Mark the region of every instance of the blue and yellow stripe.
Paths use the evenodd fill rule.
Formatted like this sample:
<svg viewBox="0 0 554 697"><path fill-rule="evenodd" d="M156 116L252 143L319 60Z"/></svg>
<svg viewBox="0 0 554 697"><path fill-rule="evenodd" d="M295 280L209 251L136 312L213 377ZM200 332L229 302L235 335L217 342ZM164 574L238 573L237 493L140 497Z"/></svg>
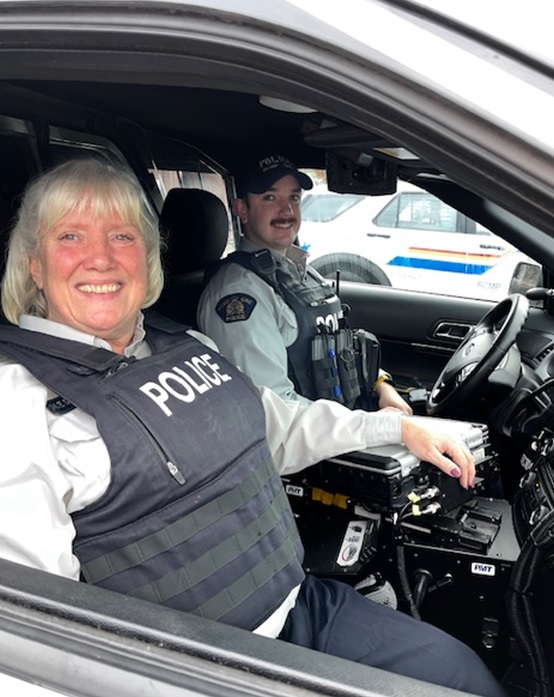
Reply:
<svg viewBox="0 0 554 697"><path fill-rule="evenodd" d="M476 275L482 275L494 266L499 260L499 255L474 253L454 252L445 250L410 247L407 255L397 256L390 260L386 265L401 267L406 267L445 272Z"/></svg>

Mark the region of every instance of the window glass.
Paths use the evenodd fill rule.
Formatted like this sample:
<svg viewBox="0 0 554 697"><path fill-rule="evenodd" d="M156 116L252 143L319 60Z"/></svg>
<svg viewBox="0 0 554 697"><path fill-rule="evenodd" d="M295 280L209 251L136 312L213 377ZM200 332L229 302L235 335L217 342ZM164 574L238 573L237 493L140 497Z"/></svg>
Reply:
<svg viewBox="0 0 554 697"><path fill-rule="evenodd" d="M115 165L129 166L126 159L117 146L106 138L54 126L49 126L49 151L53 165L74 158L94 156L105 160Z"/></svg>
<svg viewBox="0 0 554 697"><path fill-rule="evenodd" d="M456 210L426 192L420 193L406 193L397 195L376 217L373 222L376 226L430 230L436 230L444 232L465 232L461 225L458 225L458 218ZM392 209L393 214L387 209Z"/></svg>
<svg viewBox="0 0 554 697"><path fill-rule="evenodd" d="M302 203L302 221L298 243L309 252L310 263L327 278L335 279L338 270L342 280L380 284L408 290L429 292L481 299L499 300L512 292L524 292L530 287L541 284L542 272L540 266L503 239L430 193L406 182L399 182L396 194L365 196L328 192L322 172L308 171L316 183L314 188L305 194Z"/></svg>
<svg viewBox="0 0 554 697"><path fill-rule="evenodd" d="M330 191L327 196L311 196L308 194L303 201L302 208L302 217L304 221L317 222L327 222L336 218L353 206L363 201L364 196L345 194L334 194Z"/></svg>

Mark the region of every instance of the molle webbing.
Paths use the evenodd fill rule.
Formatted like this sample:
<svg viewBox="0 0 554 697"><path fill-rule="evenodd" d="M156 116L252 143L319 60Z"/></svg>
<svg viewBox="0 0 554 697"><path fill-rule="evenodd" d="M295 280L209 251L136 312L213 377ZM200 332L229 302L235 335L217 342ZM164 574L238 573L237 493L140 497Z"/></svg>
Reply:
<svg viewBox="0 0 554 697"><path fill-rule="evenodd" d="M258 494L273 476L274 467L272 462L268 462L263 469L254 472L237 487L193 511L184 518L178 520L159 531L119 549L109 552L84 564L82 568L83 575L88 582L98 584L113 575L130 569L142 562L146 562L178 545L186 542L195 535L203 531L220 518L245 505ZM238 532L237 539L241 537L241 532Z"/></svg>
<svg viewBox="0 0 554 697"><path fill-rule="evenodd" d="M214 575L222 572L223 567L268 534L276 523L275 516L283 513L288 503L284 492L275 503L275 510L269 509L259 519L254 521L243 530L233 536L232 541L228 538L222 541L199 558L137 589L132 594L137 597L159 603L164 603L179 594L190 589ZM240 591L241 603L250 597L277 572L293 562L296 556L296 536L290 530L281 547L274 550L269 556L265 556L255 567L245 571L242 577L238 578L234 584L236 594ZM218 620L225 612L229 612L229 604L224 608L220 608L216 615L206 608L215 606L213 597L192 610L199 610L202 615ZM251 584L254 572L261 583ZM230 590L226 587L221 594Z"/></svg>

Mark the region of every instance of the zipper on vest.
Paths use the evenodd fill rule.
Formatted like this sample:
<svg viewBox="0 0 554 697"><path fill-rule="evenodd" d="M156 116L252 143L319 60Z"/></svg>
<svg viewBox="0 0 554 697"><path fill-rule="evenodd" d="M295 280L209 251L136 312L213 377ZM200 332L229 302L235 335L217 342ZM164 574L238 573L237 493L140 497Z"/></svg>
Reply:
<svg viewBox="0 0 554 697"><path fill-rule="evenodd" d="M172 478L181 486L186 483L186 477L176 464L171 461L167 456L162 446L142 419L122 400L114 393L113 399L120 408L129 414L138 422L153 448L159 458Z"/></svg>
<svg viewBox="0 0 554 697"><path fill-rule="evenodd" d="M168 470L171 475L180 485L184 485L186 480L183 474L175 464L171 461L167 461L166 464Z"/></svg>
<svg viewBox="0 0 554 697"><path fill-rule="evenodd" d="M167 470L174 480L180 485L184 485L186 481L185 477L176 465L168 459L163 449L157 440L152 434L150 430L133 410L129 409L128 406L115 395L116 402L128 412L132 414L135 419L140 422L144 430L148 435L150 441L162 462L164 462ZM135 356L130 357L122 360L115 365L104 375L104 379L111 377L135 361Z"/></svg>
<svg viewBox="0 0 554 697"><path fill-rule="evenodd" d="M137 359L133 356L129 356L131 357L123 358L109 369L102 377L102 379L110 378L121 370L127 367Z"/></svg>

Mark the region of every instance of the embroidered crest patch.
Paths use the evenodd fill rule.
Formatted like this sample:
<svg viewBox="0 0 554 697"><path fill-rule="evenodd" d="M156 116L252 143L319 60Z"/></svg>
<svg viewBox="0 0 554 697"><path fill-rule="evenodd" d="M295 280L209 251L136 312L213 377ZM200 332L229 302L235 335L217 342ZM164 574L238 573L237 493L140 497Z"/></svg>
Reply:
<svg viewBox="0 0 554 697"><path fill-rule="evenodd" d="M257 302L256 299L248 295L238 293L226 296L218 302L215 309L217 313L225 323L244 321L248 320L254 309Z"/></svg>

